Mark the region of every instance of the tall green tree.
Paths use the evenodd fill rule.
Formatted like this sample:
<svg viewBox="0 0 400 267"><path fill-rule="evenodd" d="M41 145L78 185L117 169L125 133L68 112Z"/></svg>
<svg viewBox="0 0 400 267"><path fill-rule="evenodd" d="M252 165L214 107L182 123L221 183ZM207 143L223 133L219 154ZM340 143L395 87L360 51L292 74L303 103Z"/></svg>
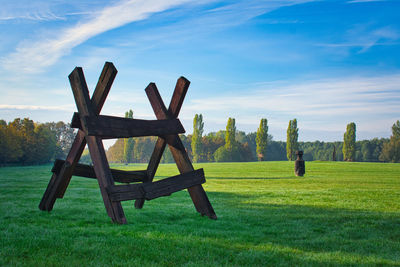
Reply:
<svg viewBox="0 0 400 267"><path fill-rule="evenodd" d="M389 142L384 143L381 154L379 158L380 160L388 162L400 162L400 122L398 119L397 121L392 127L392 135L390 138Z"/></svg>
<svg viewBox="0 0 400 267"><path fill-rule="evenodd" d="M261 119L259 127L257 131L256 142L256 148L257 156L259 161L263 161L265 159L267 150L268 140L268 127L267 123L268 123L267 119L263 118L264 119Z"/></svg>
<svg viewBox="0 0 400 267"><path fill-rule="evenodd" d="M124 161L125 163L129 163L133 162L134 140L133 138L125 138L124 141L124 157L123 155ZM130 110L125 113L125 118L128 118L132 119L133 117L133 112L134 111Z"/></svg>
<svg viewBox="0 0 400 267"><path fill-rule="evenodd" d="M202 150L202 136L204 129L204 124L202 114L195 114L195 116L193 122L193 133L191 143L193 159L194 162L199 162L201 158Z"/></svg>
<svg viewBox="0 0 400 267"><path fill-rule="evenodd" d="M220 147L215 151L214 156L215 161L219 162L223 162L242 161L240 153L240 146L238 142L236 140L236 132L235 119L233 118L229 118L227 124L225 134L225 145L221 147Z"/></svg>
<svg viewBox="0 0 400 267"><path fill-rule="evenodd" d="M397 121L394 125L393 123L392 130L392 137L396 139L400 139L400 122L398 119Z"/></svg>
<svg viewBox="0 0 400 267"><path fill-rule="evenodd" d="M295 160L295 153L297 149L298 151L298 136L297 119L292 119L294 120L290 120L289 123L287 131L287 136L286 149L287 159L291 161L294 160Z"/></svg>
<svg viewBox="0 0 400 267"><path fill-rule="evenodd" d="M229 118L227 124L226 128L225 141L225 146L226 150L231 151L232 151L235 145L235 136L236 132L235 119L233 118Z"/></svg>
<svg viewBox="0 0 400 267"><path fill-rule="evenodd" d="M356 148L356 125L353 121L347 125L346 132L344 133L343 152L343 160L346 161L353 161L355 160Z"/></svg>

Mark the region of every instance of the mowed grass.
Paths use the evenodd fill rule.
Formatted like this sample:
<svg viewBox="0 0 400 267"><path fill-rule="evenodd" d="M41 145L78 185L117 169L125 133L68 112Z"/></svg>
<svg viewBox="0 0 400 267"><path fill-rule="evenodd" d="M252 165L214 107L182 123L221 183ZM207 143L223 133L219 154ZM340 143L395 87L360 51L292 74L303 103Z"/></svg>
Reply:
<svg viewBox="0 0 400 267"><path fill-rule="evenodd" d="M204 187L217 214L219 220L211 220L197 214L187 192L183 191L147 202L142 210L135 210L133 201L122 202L129 224L123 225L112 224L105 211L96 180L74 177L63 199L58 199L51 213L40 211L38 205L49 180L51 166L0 168L0 266L267 266L303 266L400 265L400 164L325 162L306 162L306 175L302 179L293 175L294 162L256 162L252 163L217 163L197 164L194 168L204 168L207 181ZM175 175L179 172L174 164L160 165L157 178ZM120 169L145 169L145 165L114 165Z"/></svg>

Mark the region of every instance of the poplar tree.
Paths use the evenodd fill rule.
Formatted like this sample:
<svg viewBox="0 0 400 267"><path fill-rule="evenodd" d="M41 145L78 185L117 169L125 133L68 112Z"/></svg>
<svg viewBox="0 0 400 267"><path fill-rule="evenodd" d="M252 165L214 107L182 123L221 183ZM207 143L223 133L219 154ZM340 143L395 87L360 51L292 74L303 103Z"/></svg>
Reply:
<svg viewBox="0 0 400 267"><path fill-rule="evenodd" d="M202 133L203 135L204 126L202 114L195 114L195 116L193 120L193 133L191 143L193 159L194 162L199 162L200 160L201 153L202 149Z"/></svg>
<svg viewBox="0 0 400 267"><path fill-rule="evenodd" d="M267 119L263 118L262 120L261 118L259 129L258 127L256 138L256 150L259 161L263 161L265 158L267 149L268 139L268 127L267 123L268 123Z"/></svg>
<svg viewBox="0 0 400 267"><path fill-rule="evenodd" d="M134 139L132 138L125 138L124 141L124 150L123 159L125 163L131 163L133 159L134 141ZM134 111L130 110L125 113L125 118L133 118L133 112Z"/></svg>
<svg viewBox="0 0 400 267"><path fill-rule="evenodd" d="M297 120L295 119L291 120L290 119L287 131L287 138L286 147L287 159L291 161L294 160L295 160L295 151L298 150L298 135Z"/></svg>
<svg viewBox="0 0 400 267"><path fill-rule="evenodd" d="M226 150L231 151L233 150L235 143L235 136L236 132L235 119L233 118L229 118L227 124L226 129L225 142L225 146Z"/></svg>
<svg viewBox="0 0 400 267"><path fill-rule="evenodd" d="M356 145L356 126L354 122L347 124L346 132L344 133L343 152L343 160L346 161L354 161L355 159Z"/></svg>
<svg viewBox="0 0 400 267"><path fill-rule="evenodd" d="M392 127L392 135L390 138L389 142L385 142L382 149L381 154L379 158L381 160L389 162L400 162L400 122L398 119L397 121Z"/></svg>

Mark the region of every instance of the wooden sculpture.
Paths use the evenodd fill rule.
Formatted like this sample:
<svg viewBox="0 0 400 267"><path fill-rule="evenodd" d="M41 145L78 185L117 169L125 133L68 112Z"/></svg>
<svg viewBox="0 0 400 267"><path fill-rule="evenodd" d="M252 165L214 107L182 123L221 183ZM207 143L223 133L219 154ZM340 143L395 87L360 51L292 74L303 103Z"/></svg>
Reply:
<svg viewBox="0 0 400 267"><path fill-rule="evenodd" d="M203 168L195 171L178 134L185 132L178 116L190 82L182 76L178 80L168 109L166 108L155 84L151 82L145 90L157 120L142 120L99 115L117 73L116 69L112 63L106 62L91 99L82 69L77 66L69 76L70 83L78 110L74 115L70 126L79 129L72 146L65 160L56 160L52 170L53 174L39 206L41 210L51 211L57 198L62 198L73 175L97 179L106 210L113 222L123 224L127 222L120 201L135 200L135 208L142 208L145 200L151 200L163 196L167 196L180 190L187 189L196 209L201 215L205 215L212 219L217 219L216 215L201 184L205 183ZM105 152L102 139L117 138L138 137L142 136L159 136L146 171L126 171L110 169ZM181 174L154 182L153 179L167 144ZM78 164L78 162L87 143L93 166ZM115 185L115 182L135 184Z"/></svg>

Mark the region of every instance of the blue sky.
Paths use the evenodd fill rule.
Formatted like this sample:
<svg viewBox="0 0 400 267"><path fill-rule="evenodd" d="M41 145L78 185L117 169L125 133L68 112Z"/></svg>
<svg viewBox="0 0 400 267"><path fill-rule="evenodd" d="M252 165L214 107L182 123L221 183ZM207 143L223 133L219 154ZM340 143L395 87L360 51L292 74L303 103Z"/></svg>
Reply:
<svg viewBox="0 0 400 267"><path fill-rule="evenodd" d="M187 132L192 133L192 119L196 113L203 113L206 133L225 128L228 117L235 117L237 129L249 132L256 131L261 118L268 118L269 132L277 140L285 140L288 121L297 117L299 129L299 141L331 141L342 140L346 125L351 122L357 123L357 140L391 136L391 125L400 118L400 1L369 0L315 1L300 0L284 1L145 0L135 1L74 1L21 0L17 1L1 1L0 20L0 118L9 121L17 117L27 117L39 122L63 120L69 122L76 108L67 77L76 65L83 67L89 87L92 92L105 61L113 61L119 72L101 114L122 116L126 110L133 109L135 118L154 119L153 113L143 90L150 81L156 83L167 105L178 77L183 76L192 81L180 117Z"/></svg>

